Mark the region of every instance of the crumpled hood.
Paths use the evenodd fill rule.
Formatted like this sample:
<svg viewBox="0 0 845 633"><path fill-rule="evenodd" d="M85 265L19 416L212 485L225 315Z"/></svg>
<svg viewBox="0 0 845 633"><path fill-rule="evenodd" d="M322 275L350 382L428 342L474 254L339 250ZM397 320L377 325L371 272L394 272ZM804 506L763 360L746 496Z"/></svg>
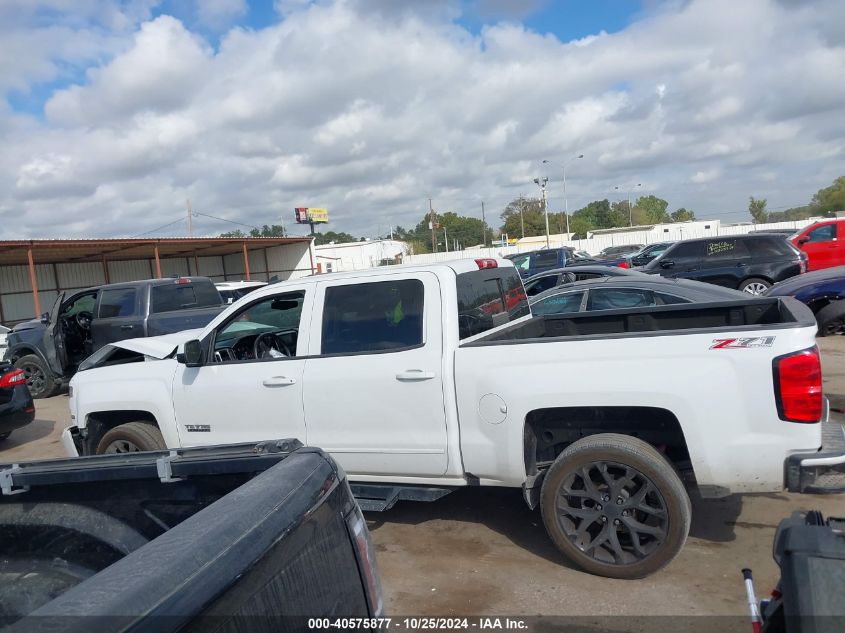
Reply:
<svg viewBox="0 0 845 633"><path fill-rule="evenodd" d="M195 339L202 333L203 329L199 328L153 337L128 339L109 344L114 347L125 349L139 353L158 359L163 359L169 357L176 349L181 344L189 340Z"/></svg>
<svg viewBox="0 0 845 633"><path fill-rule="evenodd" d="M19 331L45 327L40 319L34 319L19 323L14 326L11 331L17 332Z"/></svg>

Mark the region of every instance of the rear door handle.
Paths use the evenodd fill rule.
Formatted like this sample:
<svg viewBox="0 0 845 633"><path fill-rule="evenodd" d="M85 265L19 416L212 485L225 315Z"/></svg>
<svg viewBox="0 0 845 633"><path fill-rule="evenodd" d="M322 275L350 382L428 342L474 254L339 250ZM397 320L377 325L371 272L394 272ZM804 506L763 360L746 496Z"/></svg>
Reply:
<svg viewBox="0 0 845 633"><path fill-rule="evenodd" d="M123 330L130 330L134 329L134 325L122 325L120 329Z"/></svg>
<svg viewBox="0 0 845 633"><path fill-rule="evenodd" d="M418 369L410 369L396 374L396 379L400 381L418 381L429 380L435 378L435 373Z"/></svg>
<svg viewBox="0 0 845 633"><path fill-rule="evenodd" d="M285 386L292 385L296 383L296 379L284 376L274 376L265 379L261 382L264 386L269 387Z"/></svg>

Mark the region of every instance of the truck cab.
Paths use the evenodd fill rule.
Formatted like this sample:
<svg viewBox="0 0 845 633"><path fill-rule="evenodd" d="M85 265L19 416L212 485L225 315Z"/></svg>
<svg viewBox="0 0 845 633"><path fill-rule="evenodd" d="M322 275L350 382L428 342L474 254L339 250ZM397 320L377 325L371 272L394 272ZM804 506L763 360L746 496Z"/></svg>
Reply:
<svg viewBox="0 0 845 633"><path fill-rule="evenodd" d="M808 256L808 271L813 271L831 267L845 265L845 242L840 238L845 237L845 219L831 219L814 223L798 232L790 238L790 242Z"/></svg>
<svg viewBox="0 0 845 633"><path fill-rule="evenodd" d="M25 372L29 389L34 398L51 397L73 375L82 361L103 346L124 339L156 335L203 326L223 309L221 298L211 281L205 278L178 277L120 283L90 288L70 294L59 292L50 311L38 319L17 325L7 336L8 345L5 357Z"/></svg>

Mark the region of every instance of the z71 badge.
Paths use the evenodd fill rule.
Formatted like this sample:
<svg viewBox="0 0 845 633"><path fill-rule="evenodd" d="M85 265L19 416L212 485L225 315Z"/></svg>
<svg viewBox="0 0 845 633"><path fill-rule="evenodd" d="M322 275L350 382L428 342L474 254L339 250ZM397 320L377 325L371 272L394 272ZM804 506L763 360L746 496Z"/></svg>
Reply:
<svg viewBox="0 0 845 633"><path fill-rule="evenodd" d="M211 432L211 426L203 424L201 425L185 425L186 431L189 432Z"/></svg>
<svg viewBox="0 0 845 633"><path fill-rule="evenodd" d="M715 339L709 349L726 349L772 347L776 337L771 336L767 337L728 338L724 339Z"/></svg>

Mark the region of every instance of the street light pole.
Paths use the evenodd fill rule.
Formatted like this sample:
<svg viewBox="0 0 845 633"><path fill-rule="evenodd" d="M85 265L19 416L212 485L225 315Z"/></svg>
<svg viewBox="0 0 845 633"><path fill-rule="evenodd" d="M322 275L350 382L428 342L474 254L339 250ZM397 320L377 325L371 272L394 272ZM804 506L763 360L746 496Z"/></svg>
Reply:
<svg viewBox="0 0 845 633"><path fill-rule="evenodd" d="M631 194L634 189L642 186L640 182L634 185L631 185L627 192L627 200L629 211L629 227L633 226L632 221L632 215ZM621 186L615 186L614 189L619 190Z"/></svg>
<svg viewBox="0 0 845 633"><path fill-rule="evenodd" d="M550 249L550 242L549 225L547 204L546 191L546 185L548 181L547 177L542 178L535 178L534 181L541 189L542 193L543 205L545 219L546 241L546 247Z"/></svg>
<svg viewBox="0 0 845 633"><path fill-rule="evenodd" d="M568 207L568 202L566 182L566 168L568 164L575 160L584 158L582 153L563 162L561 165L563 173L563 186L565 207L566 227L567 239L569 239L571 234L570 229ZM551 163L553 162L544 158L543 163Z"/></svg>

